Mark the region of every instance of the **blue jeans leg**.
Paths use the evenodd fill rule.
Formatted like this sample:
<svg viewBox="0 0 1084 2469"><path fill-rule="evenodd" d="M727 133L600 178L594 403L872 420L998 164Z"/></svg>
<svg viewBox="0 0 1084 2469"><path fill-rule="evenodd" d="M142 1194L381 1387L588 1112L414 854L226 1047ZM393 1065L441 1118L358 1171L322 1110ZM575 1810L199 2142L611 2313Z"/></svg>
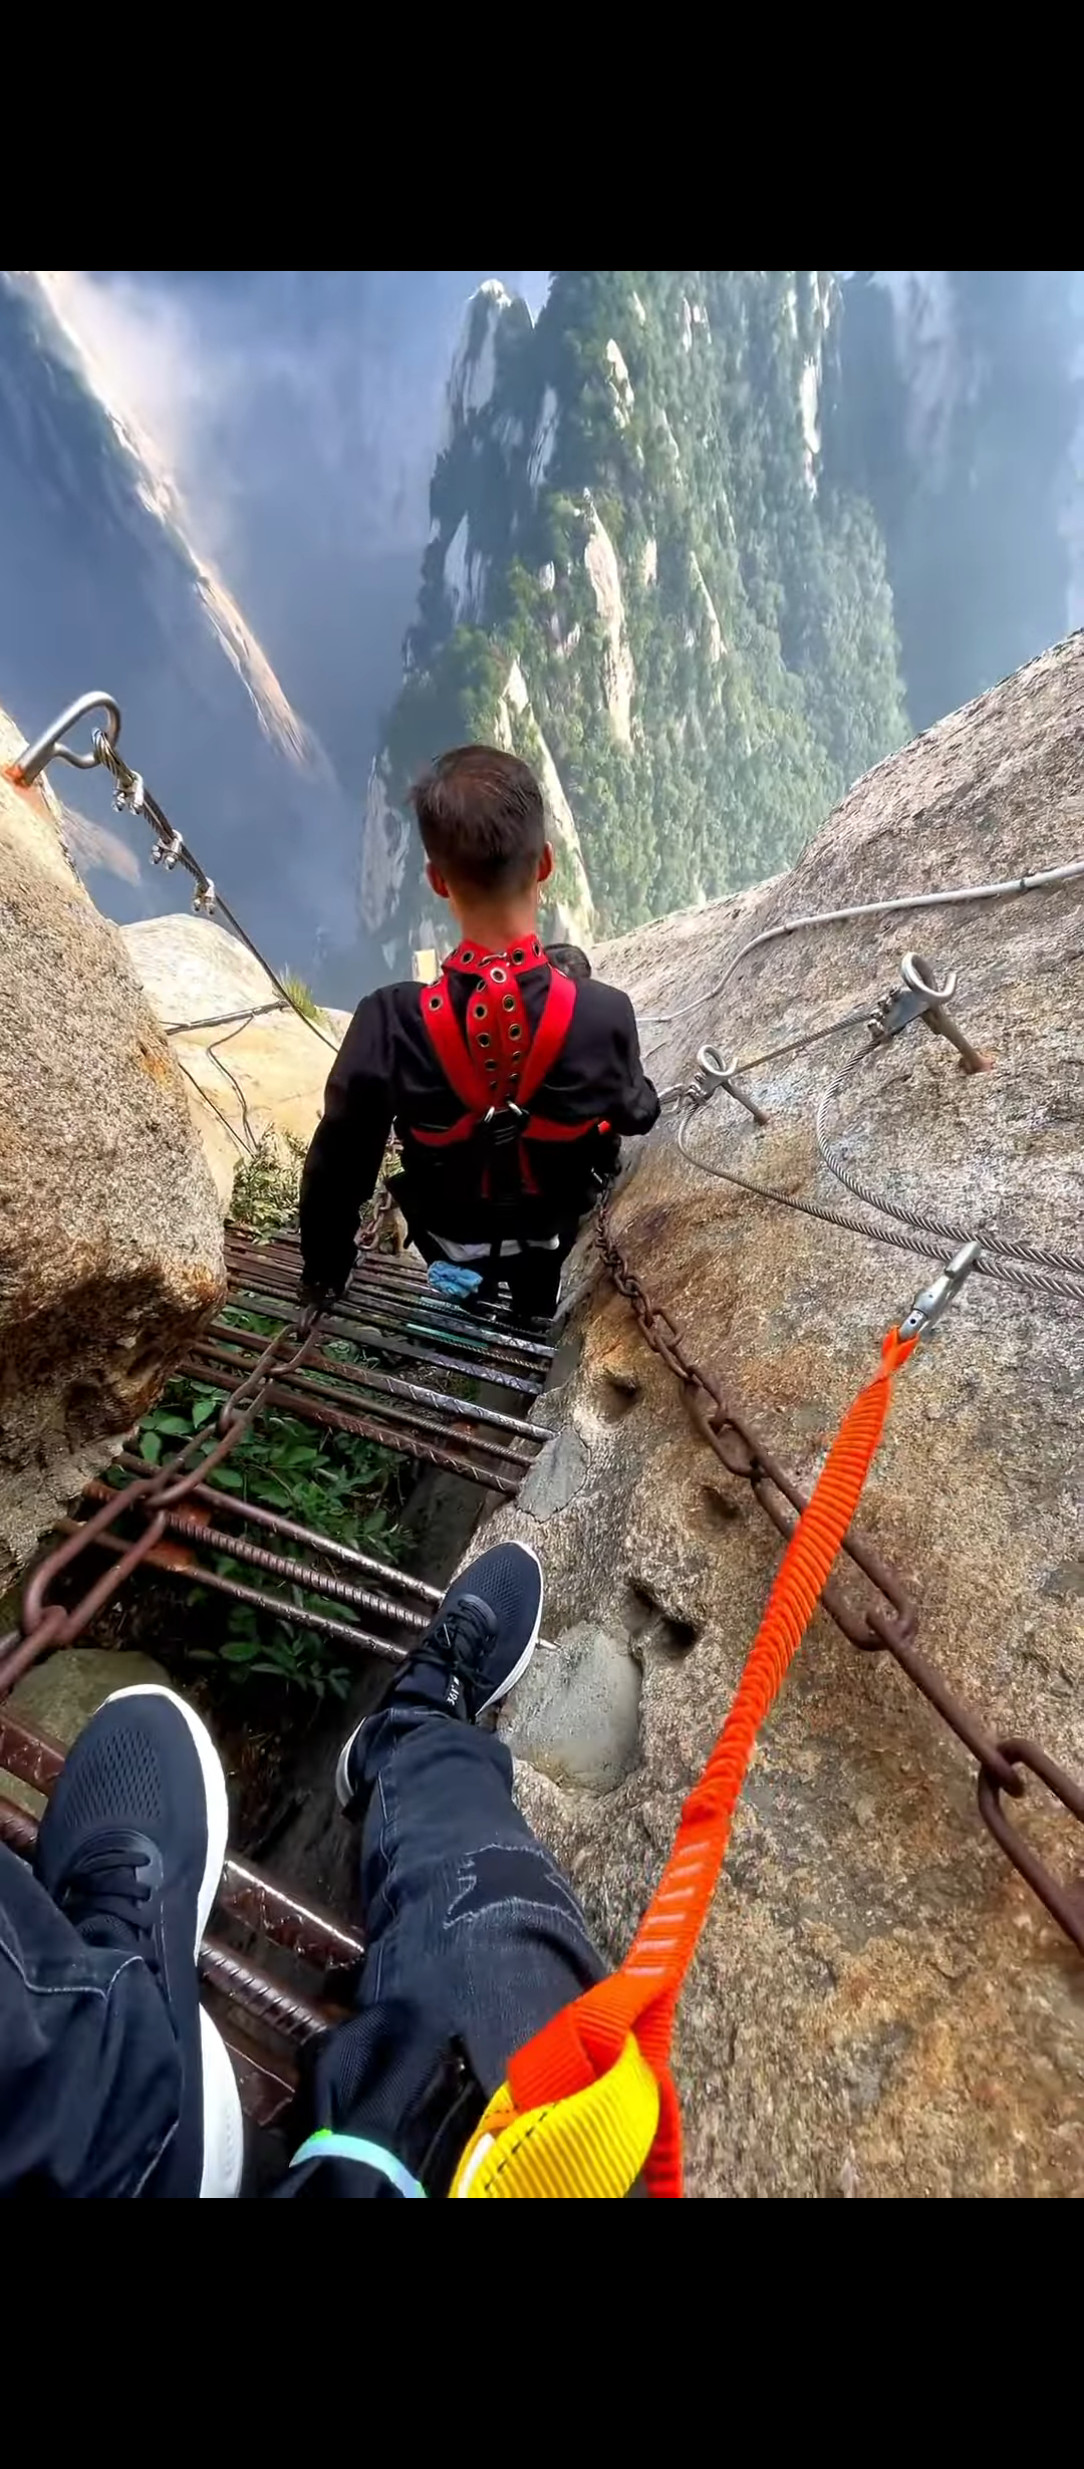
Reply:
<svg viewBox="0 0 1084 2469"><path fill-rule="evenodd" d="M391 1997L411 1999L436 2036L460 2035L487 2094L501 2083L508 2058L565 2004L603 1975L605 1969L571 1889L512 1801L512 1757L498 1737L439 1710L391 1702L371 1726L364 1770L373 1787L362 1838L362 1885L368 1946L359 2002L364 2010Z"/></svg>
<svg viewBox="0 0 1084 2469"><path fill-rule="evenodd" d="M329 2037L318 2056L313 2087L313 2122L382 2147L433 2192L443 2192L481 2104L503 2081L510 2056L606 1971L570 1887L513 1804L511 1756L498 1738L442 1708L393 1700L366 1726L363 1775L371 1790L363 1832L361 1871L367 1945L356 2017ZM349 2159L305 2160L279 2190L282 2194L388 2198L393 2190L386 2173ZM460 2128L460 2098L470 2108Z"/></svg>
<svg viewBox="0 0 1084 2469"><path fill-rule="evenodd" d="M181 2060L163 1999L141 1958L87 1945L20 1859L0 1844L0 2195L37 2192L66 2196L135 2196L141 2193L173 2136L181 2105Z"/></svg>

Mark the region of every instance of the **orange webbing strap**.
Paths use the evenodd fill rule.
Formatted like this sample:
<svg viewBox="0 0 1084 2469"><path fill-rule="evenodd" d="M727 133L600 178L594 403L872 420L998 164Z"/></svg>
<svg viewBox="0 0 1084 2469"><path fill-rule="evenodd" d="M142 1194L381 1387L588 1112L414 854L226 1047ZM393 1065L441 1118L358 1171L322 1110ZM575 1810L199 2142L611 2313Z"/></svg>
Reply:
<svg viewBox="0 0 1084 2469"><path fill-rule="evenodd" d="M684 1805L673 1850L621 1968L564 2009L509 2062L508 2084L518 2114L566 2100L614 2067L632 2032L660 2087L660 2118L645 2170L650 2193L660 2197L682 2192L680 2114L668 2064L675 2007L724 1860L733 1816L759 1728L768 1713L816 1607L857 1506L883 1431L894 1376L918 1340L901 1341L894 1329L883 1343L881 1368L848 1410L808 1503L786 1546L761 1625L741 1676L734 1700L703 1773Z"/></svg>

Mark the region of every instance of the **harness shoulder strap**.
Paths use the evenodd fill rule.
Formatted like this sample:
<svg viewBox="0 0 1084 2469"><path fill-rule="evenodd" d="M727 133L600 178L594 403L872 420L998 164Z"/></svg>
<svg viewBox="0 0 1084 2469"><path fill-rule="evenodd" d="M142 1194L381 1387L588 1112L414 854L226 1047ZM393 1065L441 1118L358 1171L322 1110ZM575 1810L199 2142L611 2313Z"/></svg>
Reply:
<svg viewBox="0 0 1084 2469"><path fill-rule="evenodd" d="M518 1092L518 1102L525 1107L529 1105L562 1051L568 1035L576 1006L577 990L575 983L559 971L553 970L545 1003L523 1069Z"/></svg>
<svg viewBox="0 0 1084 2469"><path fill-rule="evenodd" d="M443 983L422 990L421 1017L435 1051L438 1062L454 1093L473 1115L484 1115L490 1100L483 1075L476 1065L453 1009L447 984Z"/></svg>

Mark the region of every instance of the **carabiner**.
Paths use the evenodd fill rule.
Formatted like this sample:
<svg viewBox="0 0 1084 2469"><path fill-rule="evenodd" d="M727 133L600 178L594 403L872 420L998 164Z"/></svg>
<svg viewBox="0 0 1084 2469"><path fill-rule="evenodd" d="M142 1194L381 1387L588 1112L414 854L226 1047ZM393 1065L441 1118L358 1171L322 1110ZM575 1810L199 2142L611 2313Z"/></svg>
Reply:
<svg viewBox="0 0 1084 2469"><path fill-rule="evenodd" d="M899 1325L898 1335L902 1341L926 1336L936 1325L949 1305L955 1300L967 1278L976 1265L980 1250L979 1240L972 1240L963 1246L941 1274L918 1294L907 1316Z"/></svg>

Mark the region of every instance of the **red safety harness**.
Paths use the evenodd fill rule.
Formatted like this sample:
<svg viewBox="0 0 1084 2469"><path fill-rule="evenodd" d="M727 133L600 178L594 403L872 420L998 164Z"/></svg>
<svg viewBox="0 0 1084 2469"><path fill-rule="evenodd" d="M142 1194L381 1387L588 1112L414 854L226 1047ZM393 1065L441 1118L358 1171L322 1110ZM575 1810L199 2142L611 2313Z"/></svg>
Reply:
<svg viewBox="0 0 1084 2469"><path fill-rule="evenodd" d="M420 989L421 1016L442 1072L465 1110L449 1127L435 1131L410 1126L410 1137L426 1147L445 1148L484 1134L489 1151L483 1169L480 1195L484 1200L538 1194L525 1142L567 1142L580 1139L597 1127L598 1117L582 1123L561 1123L531 1110L531 1104L563 1050L576 1009L576 983L551 967L544 1008L532 1037L518 981L523 972L548 964L536 936L507 952L493 955L465 942L442 964L445 977L454 971L473 980L463 1031L443 982Z"/></svg>

